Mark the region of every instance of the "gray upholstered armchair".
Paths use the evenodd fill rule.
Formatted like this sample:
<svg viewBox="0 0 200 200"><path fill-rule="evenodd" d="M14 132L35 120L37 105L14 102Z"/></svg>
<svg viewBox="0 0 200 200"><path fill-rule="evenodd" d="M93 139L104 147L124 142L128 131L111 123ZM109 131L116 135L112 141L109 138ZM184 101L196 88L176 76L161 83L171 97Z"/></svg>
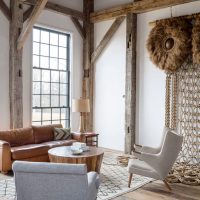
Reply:
<svg viewBox="0 0 200 200"><path fill-rule="evenodd" d="M17 161L13 163L13 168L15 179L16 188L17 196L17 200L79 200L96 200L99 184L99 178L96 172L91 172L87 173L87 169L86 165L80 164L73 164L51 163L43 163L29 162Z"/></svg>
<svg viewBox="0 0 200 200"><path fill-rule="evenodd" d="M128 169L130 175L129 177L129 181L128 186L130 187L131 182L133 173L134 174L136 174L160 180L164 180L163 181L170 191L171 189L165 178L166 178L172 167L177 158L182 146L183 138L181 135L179 135L172 131L168 131L166 135L162 146L160 152L156 153L136 152L135 153L136 157L140 158L138 159L131 159L129 160Z"/></svg>

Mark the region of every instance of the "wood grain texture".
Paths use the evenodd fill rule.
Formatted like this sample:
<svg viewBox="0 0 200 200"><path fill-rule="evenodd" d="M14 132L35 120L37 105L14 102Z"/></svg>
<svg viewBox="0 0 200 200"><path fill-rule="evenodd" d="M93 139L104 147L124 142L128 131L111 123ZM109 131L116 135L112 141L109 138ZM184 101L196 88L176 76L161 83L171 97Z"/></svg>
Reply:
<svg viewBox="0 0 200 200"><path fill-rule="evenodd" d="M124 16L129 13L137 13L135 14L147 12L159 9L173 6L186 3L193 2L197 0L141 0L143 1L138 1L131 3L125 4L107 9L102 10L91 13L90 19L92 23L107 20L121 16Z"/></svg>
<svg viewBox="0 0 200 200"><path fill-rule="evenodd" d="M7 5L5 4L4 0L0 0L0 9L8 20L10 21L11 19L11 12Z"/></svg>
<svg viewBox="0 0 200 200"><path fill-rule="evenodd" d="M85 130L88 131L92 131L93 129L93 94L94 70L94 66L91 62L91 57L94 50L94 24L90 24L90 13L94 11L94 0L84 0L83 3L83 11L85 20L83 22L83 27L85 31L86 35L85 39L83 41L83 76L82 93L82 97L85 98L89 98L90 102L90 113L84 113L84 120Z"/></svg>
<svg viewBox="0 0 200 200"><path fill-rule="evenodd" d="M85 36L85 31L80 23L77 18L73 17L70 17L70 18L72 21L77 30L82 38L83 39L85 39L86 35Z"/></svg>
<svg viewBox="0 0 200 200"><path fill-rule="evenodd" d="M52 11L57 12L61 14L74 17L81 20L84 20L84 16L82 12L75 10L61 5L55 4L57 3L53 3L49 1L48 1L45 7L45 9L51 10ZM24 4L31 5L35 5L37 1L38 0L21 0Z"/></svg>
<svg viewBox="0 0 200 200"><path fill-rule="evenodd" d="M90 147L90 151L86 152L84 152L80 155L73 155L70 151L70 147L59 147L51 149L49 152L48 151L50 162L58 163L62 163L81 164L86 164L88 172L93 171L97 171L95 172L100 173L100 170L104 153L104 152L102 149L93 147Z"/></svg>
<svg viewBox="0 0 200 200"><path fill-rule="evenodd" d="M113 23L102 39L99 44L94 51L92 55L91 62L93 65L95 62L99 57L103 51L109 43L109 42L113 36L120 26L123 21L124 21L125 17L118 17Z"/></svg>
<svg viewBox="0 0 200 200"><path fill-rule="evenodd" d="M29 17L30 19L31 14L33 10L34 6L30 6L24 13L23 15L23 19L24 23Z"/></svg>
<svg viewBox="0 0 200 200"><path fill-rule="evenodd" d="M125 153L131 154L131 153L134 148L135 141L136 127L136 53L137 33L137 15L135 14L129 13L128 15L127 13L127 17L126 24L127 22L126 29L126 46L127 44L126 51L126 74L125 93Z"/></svg>
<svg viewBox="0 0 200 200"><path fill-rule="evenodd" d="M10 38L9 43L10 41L9 62L9 86L10 108L10 128L13 129L18 128L22 128L23 126L23 92L22 71L22 49L20 50L17 49L17 42L18 38L23 26L23 10L22 6L19 2L19 0L11 0L10 2L10 6L12 14L12 18L10 22Z"/></svg>
<svg viewBox="0 0 200 200"><path fill-rule="evenodd" d="M162 181L157 181L150 183L132 192L127 193L119 197L113 199L116 200L162 200L160 199L167 200L199 200L200 194L200 187L198 186L191 186L180 184L171 184L172 190L171 192L167 190L167 189Z"/></svg>
<svg viewBox="0 0 200 200"><path fill-rule="evenodd" d="M38 0L36 4L35 4L33 9L28 20L26 25L24 27L18 39L18 45L17 47L19 51L22 47L23 47L26 40L32 30L33 27L41 13L45 6L48 0Z"/></svg>

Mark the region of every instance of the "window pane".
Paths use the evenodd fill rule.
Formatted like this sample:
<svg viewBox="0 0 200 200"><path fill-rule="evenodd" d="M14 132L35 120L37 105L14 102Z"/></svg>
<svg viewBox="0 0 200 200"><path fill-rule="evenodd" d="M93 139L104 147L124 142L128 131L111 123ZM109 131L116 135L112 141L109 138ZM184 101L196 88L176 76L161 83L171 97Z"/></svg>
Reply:
<svg viewBox="0 0 200 200"><path fill-rule="evenodd" d="M41 55L44 56L49 56L49 45L43 44L41 44Z"/></svg>
<svg viewBox="0 0 200 200"><path fill-rule="evenodd" d="M33 95L33 102L32 100L33 107L40 107L40 95Z"/></svg>
<svg viewBox="0 0 200 200"><path fill-rule="evenodd" d="M38 69L33 69L33 81L40 81L40 70Z"/></svg>
<svg viewBox="0 0 200 200"><path fill-rule="evenodd" d="M54 45L58 45L58 34L54 33L50 33L50 44Z"/></svg>
<svg viewBox="0 0 200 200"><path fill-rule="evenodd" d="M62 70L66 70L67 66L67 64L66 60L60 59L59 60L59 69Z"/></svg>
<svg viewBox="0 0 200 200"><path fill-rule="evenodd" d="M33 41L40 42L40 30L36 29L34 29L33 32Z"/></svg>
<svg viewBox="0 0 200 200"><path fill-rule="evenodd" d="M54 94L59 94L59 83L52 83L51 86L51 93Z"/></svg>
<svg viewBox="0 0 200 200"><path fill-rule="evenodd" d="M61 108L61 119L68 119L69 117L69 109L65 108Z"/></svg>
<svg viewBox="0 0 200 200"><path fill-rule="evenodd" d="M50 94L50 83L42 83L42 94Z"/></svg>
<svg viewBox="0 0 200 200"><path fill-rule="evenodd" d="M69 127L67 121L68 120L61 120L61 123L64 128L68 128Z"/></svg>
<svg viewBox="0 0 200 200"><path fill-rule="evenodd" d="M60 72L60 82L63 83L67 83L68 79L67 81L67 73L65 72Z"/></svg>
<svg viewBox="0 0 200 200"><path fill-rule="evenodd" d="M59 96L55 95L52 95L51 98L51 107L59 107Z"/></svg>
<svg viewBox="0 0 200 200"><path fill-rule="evenodd" d="M39 55L39 47L40 47L39 43L34 42L33 45L33 54Z"/></svg>
<svg viewBox="0 0 200 200"><path fill-rule="evenodd" d="M58 59L56 58L50 58L50 68L53 69L58 69Z"/></svg>
<svg viewBox="0 0 200 200"><path fill-rule="evenodd" d="M68 104L67 103L67 97L65 96L60 96L60 105L61 107L65 106L65 108Z"/></svg>
<svg viewBox="0 0 200 200"><path fill-rule="evenodd" d="M33 82L33 94L40 94L40 82Z"/></svg>
<svg viewBox="0 0 200 200"><path fill-rule="evenodd" d="M39 56L34 55L33 58L33 67L39 67Z"/></svg>
<svg viewBox="0 0 200 200"><path fill-rule="evenodd" d="M43 95L41 96L42 100L42 105L40 106L45 107L50 107L50 95Z"/></svg>
<svg viewBox="0 0 200 200"><path fill-rule="evenodd" d="M60 94L62 95L66 95L67 93L67 85L65 84L60 84Z"/></svg>
<svg viewBox="0 0 200 200"><path fill-rule="evenodd" d="M43 109L42 112L42 120L51 120L51 109Z"/></svg>
<svg viewBox="0 0 200 200"><path fill-rule="evenodd" d="M42 125L51 125L52 124L51 121L44 121L43 120Z"/></svg>
<svg viewBox="0 0 200 200"><path fill-rule="evenodd" d="M60 109L52 109L52 120L60 120Z"/></svg>
<svg viewBox="0 0 200 200"><path fill-rule="evenodd" d="M61 46L66 47L67 45L67 37L65 35L61 35L60 33L59 38L59 46Z"/></svg>
<svg viewBox="0 0 200 200"><path fill-rule="evenodd" d="M50 82L50 71L48 70L42 70L42 81L46 82Z"/></svg>
<svg viewBox="0 0 200 200"><path fill-rule="evenodd" d="M60 120L54 120L56 121L52 121L52 124L60 124Z"/></svg>
<svg viewBox="0 0 200 200"><path fill-rule="evenodd" d="M42 57L41 55L40 60L40 67L43 68L49 68L49 58L47 57Z"/></svg>
<svg viewBox="0 0 200 200"><path fill-rule="evenodd" d="M50 46L50 56L53 57L58 57L58 47L56 46Z"/></svg>
<svg viewBox="0 0 200 200"><path fill-rule="evenodd" d="M32 120L35 121L41 121L41 109L33 109L32 112Z"/></svg>
<svg viewBox="0 0 200 200"><path fill-rule="evenodd" d="M33 120L32 125L38 126L43 124L40 124L43 122L39 121L41 122L34 122Z"/></svg>
<svg viewBox="0 0 200 200"><path fill-rule="evenodd" d="M49 41L49 32L45 31L42 30L41 33L41 42L43 43L47 43L48 45Z"/></svg>
<svg viewBox="0 0 200 200"><path fill-rule="evenodd" d="M59 82L59 72L57 71L51 71L51 82Z"/></svg>
<svg viewBox="0 0 200 200"><path fill-rule="evenodd" d="M59 48L59 58L66 59L67 55L66 52L67 54L66 49L67 48L60 47Z"/></svg>

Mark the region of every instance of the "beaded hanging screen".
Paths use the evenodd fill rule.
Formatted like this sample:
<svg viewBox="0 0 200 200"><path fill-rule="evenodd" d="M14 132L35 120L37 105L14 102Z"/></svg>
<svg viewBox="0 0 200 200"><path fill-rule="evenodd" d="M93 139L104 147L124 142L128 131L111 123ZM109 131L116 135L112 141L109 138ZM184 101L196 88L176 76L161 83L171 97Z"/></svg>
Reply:
<svg viewBox="0 0 200 200"><path fill-rule="evenodd" d="M176 163L173 168L168 178L170 182L180 182L191 185L200 185L200 65L191 63L193 62L189 60L175 73L171 74L168 73L166 77L166 107L165 126L169 127L183 135L184 139L181 153L180 153Z"/></svg>

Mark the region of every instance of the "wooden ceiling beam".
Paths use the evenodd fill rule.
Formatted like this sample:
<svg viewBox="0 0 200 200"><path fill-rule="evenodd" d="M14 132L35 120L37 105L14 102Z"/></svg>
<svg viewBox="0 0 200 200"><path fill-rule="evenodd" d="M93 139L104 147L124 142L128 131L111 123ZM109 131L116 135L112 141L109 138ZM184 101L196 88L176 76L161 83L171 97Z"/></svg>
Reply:
<svg viewBox="0 0 200 200"><path fill-rule="evenodd" d="M0 9L8 20L10 21L11 19L11 12L7 5L5 4L4 0L0 0Z"/></svg>
<svg viewBox="0 0 200 200"><path fill-rule="evenodd" d="M18 39L18 49L21 49L23 47L27 37L28 37L29 33L31 32L33 27L37 20L40 14L44 8L48 0L37 0L37 3L35 5L26 25L23 29Z"/></svg>
<svg viewBox="0 0 200 200"><path fill-rule="evenodd" d="M45 7L45 9L49 10L62 14L69 16L70 16L74 17L80 20L83 20L84 18L84 16L82 12L76 10L60 5L53 3L48 1ZM29 5L35 5L37 1L38 0L21 0L22 3Z"/></svg>
<svg viewBox="0 0 200 200"><path fill-rule="evenodd" d="M108 9L106 9L98 11L91 13L90 18L91 22L93 23L106 20L112 19L120 16L124 16L129 13L134 13L136 14L143 13L159 9L173 6L186 3L197 1L198 0L141 0L143 1L138 1L131 3L125 4Z"/></svg>
<svg viewBox="0 0 200 200"><path fill-rule="evenodd" d="M113 23L102 39L99 44L94 51L91 58L91 63L94 64L95 62L99 57L105 48L106 47L113 36L118 29L122 22L123 22L125 18L123 15L122 17L118 17Z"/></svg>
<svg viewBox="0 0 200 200"><path fill-rule="evenodd" d="M24 23L29 17L30 19L30 16L34 8L34 6L29 6L31 7L27 9L23 14L23 19Z"/></svg>
<svg viewBox="0 0 200 200"><path fill-rule="evenodd" d="M82 39L85 39L86 38L86 34L84 29L82 25L80 23L77 18L71 17L70 17L73 23L80 35L81 35Z"/></svg>

